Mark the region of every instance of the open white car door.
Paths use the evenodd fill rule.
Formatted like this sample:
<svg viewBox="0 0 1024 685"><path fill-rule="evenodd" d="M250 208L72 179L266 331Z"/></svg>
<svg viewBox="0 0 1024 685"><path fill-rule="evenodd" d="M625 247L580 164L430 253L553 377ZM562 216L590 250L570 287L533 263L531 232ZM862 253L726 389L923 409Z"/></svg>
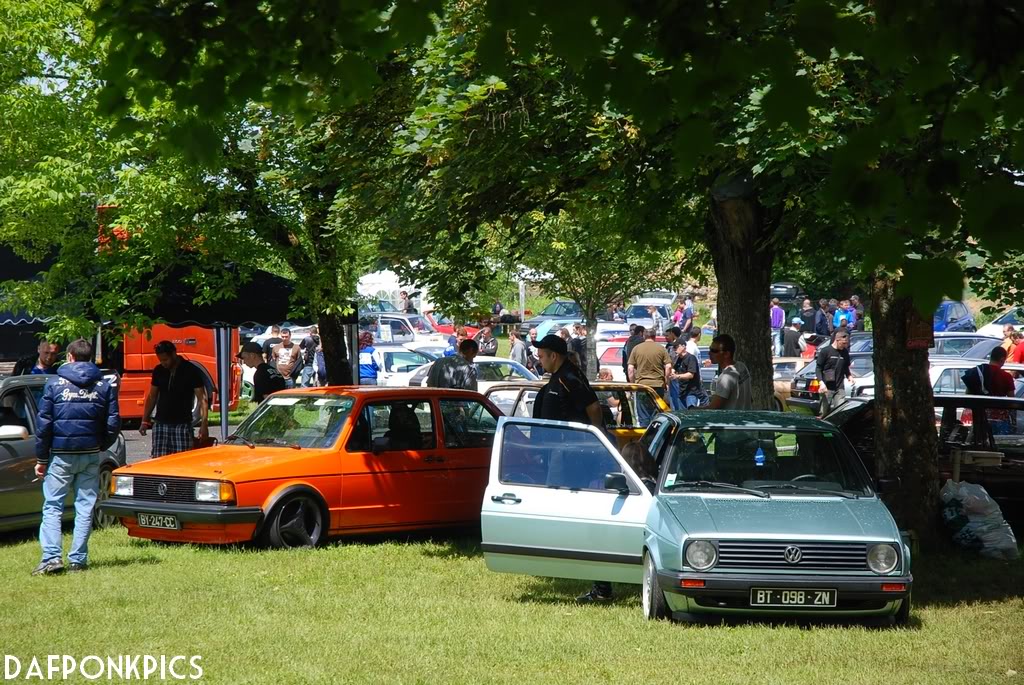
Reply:
<svg viewBox="0 0 1024 685"><path fill-rule="evenodd" d="M653 497L600 430L582 424L532 419L502 417L499 422L491 460L489 480L481 511L482 547L487 565L491 570L542 576L641 583L644 527ZM606 489L607 474L620 474L610 480L617 489Z"/></svg>

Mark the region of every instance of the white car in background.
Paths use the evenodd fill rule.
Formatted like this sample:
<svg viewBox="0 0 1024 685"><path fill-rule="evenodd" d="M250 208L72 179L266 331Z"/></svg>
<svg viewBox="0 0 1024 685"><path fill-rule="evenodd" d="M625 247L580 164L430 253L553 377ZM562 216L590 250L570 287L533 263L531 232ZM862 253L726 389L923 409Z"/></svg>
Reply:
<svg viewBox="0 0 1024 685"><path fill-rule="evenodd" d="M443 353L444 347L436 354L432 354L426 344L409 343L405 345L386 345L376 344L374 349L380 352L384 360L385 370L378 375L378 382L383 385L408 385L409 378L422 366L431 362ZM242 363L243 394L250 397L255 369ZM421 349L414 349L415 345L420 345Z"/></svg>
<svg viewBox="0 0 1024 685"><path fill-rule="evenodd" d="M934 393L941 394L968 394L961 377L969 369L974 368L986 362L975 359L950 358L931 361L929 371L930 380ZM873 397L875 393L875 375L871 373L858 378L856 382L857 387L856 394L864 396ZM1024 373L1024 365L1014 364L1005 364L1002 368L1013 375L1017 372Z"/></svg>
<svg viewBox="0 0 1024 685"><path fill-rule="evenodd" d="M996 337L1002 340L1003 336L1003 327L1007 324L1014 326L1018 330L1024 330L1024 307L1013 307L999 316L992 322L980 328L977 332L978 335Z"/></svg>
<svg viewBox="0 0 1024 685"><path fill-rule="evenodd" d="M495 384L501 383L538 380L538 376L520 364L510 359L485 356L478 356L473 360L477 370L478 391L482 393ZM400 384L416 387L425 386L432 362L418 369L409 379L408 383ZM390 382L386 385L395 386L400 383Z"/></svg>

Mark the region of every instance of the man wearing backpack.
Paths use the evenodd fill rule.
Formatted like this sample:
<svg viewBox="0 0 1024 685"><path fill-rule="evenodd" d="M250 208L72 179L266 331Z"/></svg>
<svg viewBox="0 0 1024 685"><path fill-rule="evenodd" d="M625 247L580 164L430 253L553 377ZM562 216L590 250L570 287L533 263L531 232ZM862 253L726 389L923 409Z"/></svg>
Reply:
<svg viewBox="0 0 1024 685"><path fill-rule="evenodd" d="M845 330L838 330L832 345L820 349L816 356L816 376L819 383L819 392L821 396L821 416L825 416L831 411L846 401L845 380L852 380L851 363L848 349L849 345L849 333Z"/></svg>

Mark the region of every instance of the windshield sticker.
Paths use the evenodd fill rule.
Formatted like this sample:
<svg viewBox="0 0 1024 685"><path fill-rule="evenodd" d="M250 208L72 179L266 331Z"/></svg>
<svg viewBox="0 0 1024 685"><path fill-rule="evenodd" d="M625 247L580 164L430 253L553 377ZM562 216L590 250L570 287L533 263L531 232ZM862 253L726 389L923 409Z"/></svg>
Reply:
<svg viewBox="0 0 1024 685"><path fill-rule="evenodd" d="M676 474L667 474L665 482L665 487L670 487L674 486L676 479Z"/></svg>
<svg viewBox="0 0 1024 685"><path fill-rule="evenodd" d="M754 459L755 467L763 467L765 464L765 455L762 449L758 447L754 455Z"/></svg>
<svg viewBox="0 0 1024 685"><path fill-rule="evenodd" d="M833 436L834 435L830 432L827 432L823 435L827 438L832 438Z"/></svg>
<svg viewBox="0 0 1024 685"><path fill-rule="evenodd" d="M267 399L267 404L274 406L293 406L300 402L304 398L298 397L272 397Z"/></svg>

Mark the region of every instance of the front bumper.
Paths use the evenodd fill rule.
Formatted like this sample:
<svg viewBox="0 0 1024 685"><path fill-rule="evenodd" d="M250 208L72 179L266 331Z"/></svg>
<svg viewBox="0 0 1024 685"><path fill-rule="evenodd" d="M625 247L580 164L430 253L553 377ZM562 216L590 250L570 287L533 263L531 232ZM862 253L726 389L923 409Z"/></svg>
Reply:
<svg viewBox="0 0 1024 685"><path fill-rule="evenodd" d="M696 613L801 614L809 615L868 614L884 615L894 612L902 601L911 595L913 576L842 576L809 574L791 575L700 573L688 573L658 571L658 582L673 609ZM835 589L837 593L837 606L825 608L803 607L758 607L749 605L751 588L808 589ZM906 589L900 591L882 591L882 584L904 584ZM704 581L704 587L698 588L680 586L684 580Z"/></svg>
<svg viewBox="0 0 1024 685"><path fill-rule="evenodd" d="M186 523L241 524L256 524L264 514L260 507L239 507L234 505L171 503L159 502L126 497L113 496L98 504L102 513L112 516L135 519L138 513L166 514L176 516L179 521Z"/></svg>

